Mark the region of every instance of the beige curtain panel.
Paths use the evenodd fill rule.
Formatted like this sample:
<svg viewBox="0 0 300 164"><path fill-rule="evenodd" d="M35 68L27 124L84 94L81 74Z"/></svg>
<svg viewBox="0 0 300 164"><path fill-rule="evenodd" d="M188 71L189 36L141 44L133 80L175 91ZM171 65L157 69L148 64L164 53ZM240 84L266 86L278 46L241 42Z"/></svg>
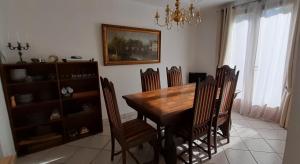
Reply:
<svg viewBox="0 0 300 164"><path fill-rule="evenodd" d="M280 125L285 128L289 127L288 126L289 115L291 108L291 104L293 97L294 79L296 72L295 67L296 69L296 59L297 55L299 58L300 50L300 46L299 48L300 42L300 14L299 12L300 4L298 0L296 5L295 6L293 23L294 21L295 25L292 31L292 38L293 38L290 44L290 54L286 72L286 78L285 85L283 93L282 102L280 107L281 113Z"/></svg>
<svg viewBox="0 0 300 164"><path fill-rule="evenodd" d="M230 4L226 6L221 10L221 21L220 38L220 44L219 53L218 66L220 66L224 65L226 53L227 52L228 42L230 34L229 34L231 30L230 29L232 25L233 5L234 4Z"/></svg>

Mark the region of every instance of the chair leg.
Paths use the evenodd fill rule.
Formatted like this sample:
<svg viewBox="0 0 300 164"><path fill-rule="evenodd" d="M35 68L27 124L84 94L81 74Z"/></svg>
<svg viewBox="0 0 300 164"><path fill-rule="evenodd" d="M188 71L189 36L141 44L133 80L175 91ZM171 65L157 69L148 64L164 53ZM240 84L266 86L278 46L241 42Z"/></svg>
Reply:
<svg viewBox="0 0 300 164"><path fill-rule="evenodd" d="M217 152L217 127L215 126L213 131L214 141L214 150L216 154Z"/></svg>
<svg viewBox="0 0 300 164"><path fill-rule="evenodd" d="M141 114L143 113L138 112L137 117L137 119L143 120L144 118L145 117Z"/></svg>
<svg viewBox="0 0 300 164"><path fill-rule="evenodd" d="M158 123L157 125L157 133L158 141L157 141L160 147L162 147L162 142L161 144L162 140L161 131L161 127Z"/></svg>
<svg viewBox="0 0 300 164"><path fill-rule="evenodd" d="M226 128L227 134L227 143L230 143L230 123L229 121Z"/></svg>
<svg viewBox="0 0 300 164"><path fill-rule="evenodd" d="M115 143L115 140L113 136L111 136L111 161L115 160L114 159Z"/></svg>
<svg viewBox="0 0 300 164"><path fill-rule="evenodd" d="M210 134L212 133L208 133L207 135L208 141L207 140L208 154L210 160L211 158L211 138Z"/></svg>
<svg viewBox="0 0 300 164"><path fill-rule="evenodd" d="M125 164L126 164L126 150L123 149L122 152L122 163Z"/></svg>
<svg viewBox="0 0 300 164"><path fill-rule="evenodd" d="M159 160L160 146L160 145L157 139L155 138L152 142L154 153L154 164L158 164Z"/></svg>
<svg viewBox="0 0 300 164"><path fill-rule="evenodd" d="M189 148L188 152L189 150L189 164L192 164L192 160L193 154L192 149L193 151L192 144L192 140L189 140L188 142L189 146L188 150Z"/></svg>

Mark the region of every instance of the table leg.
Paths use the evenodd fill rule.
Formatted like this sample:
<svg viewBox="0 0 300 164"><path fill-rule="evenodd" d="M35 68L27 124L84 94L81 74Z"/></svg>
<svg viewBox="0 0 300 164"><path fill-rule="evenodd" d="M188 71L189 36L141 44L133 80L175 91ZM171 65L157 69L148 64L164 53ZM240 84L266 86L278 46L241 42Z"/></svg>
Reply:
<svg viewBox="0 0 300 164"><path fill-rule="evenodd" d="M142 113L140 112L138 112L137 119L139 119L143 120L144 117Z"/></svg>
<svg viewBox="0 0 300 164"><path fill-rule="evenodd" d="M141 112L137 112L138 116L137 114L137 119L143 120L144 118L144 117ZM138 147L139 150L143 149L143 144L140 144Z"/></svg>
<svg viewBox="0 0 300 164"><path fill-rule="evenodd" d="M171 129L170 127L166 127L165 131L165 135L166 139L165 140L164 155L166 164L176 164L177 161L176 146L174 142L173 134Z"/></svg>

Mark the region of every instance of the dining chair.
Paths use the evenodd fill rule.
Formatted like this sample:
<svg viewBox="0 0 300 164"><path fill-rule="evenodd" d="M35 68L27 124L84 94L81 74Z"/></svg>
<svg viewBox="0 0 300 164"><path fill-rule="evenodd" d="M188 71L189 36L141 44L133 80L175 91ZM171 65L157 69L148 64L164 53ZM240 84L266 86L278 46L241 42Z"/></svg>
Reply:
<svg viewBox="0 0 300 164"><path fill-rule="evenodd" d="M115 92L113 83L106 78L100 77L101 81L102 89L106 106L107 113L108 115L111 133L111 160L113 161L115 155L122 153L122 158L123 164L126 164L126 152L128 152L130 156L134 159L136 163L140 163L129 150L130 148L138 146L145 142L149 142L153 146L155 155L154 160L155 163L158 163L159 157L159 149L157 139L156 130L151 126L142 120L136 119L132 120L122 123L121 120L119 111ZM115 138L121 146L121 151L116 153L115 152Z"/></svg>
<svg viewBox="0 0 300 164"><path fill-rule="evenodd" d="M150 68L148 68L144 73L141 68L140 71L140 75L141 79L142 91L145 92L161 89L160 79L160 75L158 67L156 71L154 69ZM162 129L161 125L157 124L157 128L158 138L159 143L161 143L162 134L161 134L163 129ZM144 118L146 122L146 120L148 119Z"/></svg>
<svg viewBox="0 0 300 164"><path fill-rule="evenodd" d="M216 81L218 90L217 93L217 100L220 100L220 95L221 95L223 91L223 87L226 74L231 73L235 73L236 69L236 65L233 69L231 68L229 67L231 66L225 65L222 66L217 68L216 71Z"/></svg>
<svg viewBox="0 0 300 164"><path fill-rule="evenodd" d="M176 66L172 66L171 69L168 69L168 67L166 67L167 77L168 87L179 86L183 85L182 78L182 74L181 67L177 68Z"/></svg>
<svg viewBox="0 0 300 164"><path fill-rule="evenodd" d="M230 131L231 113L232 105L234 100L236 87L238 79L239 74L239 70L235 75L235 72L230 72L226 74L224 80L222 88L222 93L220 96L220 102L221 102L217 108L216 107L216 112L213 124L214 147L215 154L217 151L217 134L221 135L221 136L226 138L228 144L230 141ZM218 129L220 129L222 133L218 133Z"/></svg>
<svg viewBox="0 0 300 164"><path fill-rule="evenodd" d="M211 133L213 118L215 111L214 109L216 92L216 82L212 76L208 76L203 82L198 82L196 85L195 95L193 107L190 115L186 118L184 122L180 122L175 128L175 132L177 136L182 137L186 141L188 141L188 145L189 163L192 164L193 147L193 143L197 147L201 149L208 154L210 160L211 158ZM206 150L201 146L193 141L197 139L206 144L208 149ZM181 156L187 151L184 151L178 155L179 159L187 163ZM205 136L206 134L207 141L199 139L204 136Z"/></svg>
<svg viewBox="0 0 300 164"><path fill-rule="evenodd" d="M230 73L234 74L236 70L236 66L233 68L231 68L231 67L227 65L224 65L220 67L217 67L216 71L216 75L217 87L218 88L217 92L216 101L216 109L219 109L220 108L221 100L221 95L223 94L223 90L224 82L226 74L230 74Z"/></svg>
<svg viewBox="0 0 300 164"><path fill-rule="evenodd" d="M142 69L140 69L141 83L142 87L142 91L144 92L151 91L159 89L161 89L160 79L160 75L158 67L156 71L151 68L147 68L145 72L142 71Z"/></svg>

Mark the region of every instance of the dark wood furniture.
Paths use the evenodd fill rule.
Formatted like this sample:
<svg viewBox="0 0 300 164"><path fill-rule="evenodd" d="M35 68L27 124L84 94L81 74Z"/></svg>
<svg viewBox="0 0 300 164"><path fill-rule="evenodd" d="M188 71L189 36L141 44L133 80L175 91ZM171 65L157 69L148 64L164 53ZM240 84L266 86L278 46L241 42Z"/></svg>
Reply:
<svg viewBox="0 0 300 164"><path fill-rule="evenodd" d="M121 153L122 151L122 156L123 164L126 164L126 152L130 152L129 153L138 164L138 161L129 150L129 148L134 147L146 142L150 142L154 147L155 155L155 159L154 163L158 163L159 152L158 147L156 135L156 130L141 119L136 119L122 123L121 122L117 101L113 83L106 78L101 78L101 84L104 97L110 125L112 146L111 153L111 160L113 160L115 154L114 149L115 143L115 139L118 141L122 148Z"/></svg>
<svg viewBox="0 0 300 164"><path fill-rule="evenodd" d="M195 88L196 84L190 84L188 85L178 86L157 90L147 92L143 92L124 96L123 97L126 101L128 105L140 113L153 121L159 125L166 126L165 133L166 142L165 143L165 150L164 150L166 158L166 162L172 164L176 163L177 160L176 155L176 148L173 140L173 136L172 127L178 122L182 120L191 110L193 106L194 100Z"/></svg>
<svg viewBox="0 0 300 164"><path fill-rule="evenodd" d="M192 160L193 152L192 154L193 144L194 144L208 154L209 159L211 159L211 132L213 117L215 113L214 107L215 107L216 83L216 82L212 76L208 76L205 81L197 83L195 91L195 95L194 104L190 115L182 122L178 123L178 126L175 126L175 133L179 136L183 138L184 140L188 141L188 145L189 163L192 164ZM202 142L207 144L207 151L201 146L194 141L195 139L199 139L206 134L207 141L202 140ZM183 162L187 163L187 162L180 156L186 152L184 150L179 156Z"/></svg>
<svg viewBox="0 0 300 164"><path fill-rule="evenodd" d="M160 75L158 67L156 71L151 68L148 68L144 73L141 68L140 72L141 82L142 87L142 91L144 92L156 90L161 88L160 79Z"/></svg>
<svg viewBox="0 0 300 164"><path fill-rule="evenodd" d="M142 71L142 69L140 69L140 73L142 89L143 92L146 92L160 89L161 88L160 79L160 75L158 67L156 71L151 68L147 68L145 72ZM161 133L162 129L160 124L157 124L157 128L158 138L159 142L161 142L162 135ZM146 120L147 117L143 118ZM137 113L140 115L141 115L141 113Z"/></svg>
<svg viewBox="0 0 300 164"><path fill-rule="evenodd" d="M177 68L176 66L172 66L171 69L167 69L169 68L167 66L166 69L167 75L168 87L179 86L183 85L182 78L182 74L181 67Z"/></svg>
<svg viewBox="0 0 300 164"><path fill-rule="evenodd" d="M37 151L68 142L101 132L102 132L102 125L99 82L98 75L98 66L97 62L70 62L66 63L41 63L35 64L31 63L25 64L7 64L1 65L1 72L3 88L13 136L15 147L18 155L22 155ZM21 69L26 70L26 79L22 78L17 81L13 79L15 69ZM73 89L73 93L68 96L63 96L61 92L62 88L66 88L69 87Z"/></svg>
<svg viewBox="0 0 300 164"><path fill-rule="evenodd" d="M205 80L205 79L207 75L207 73L200 73L190 72L189 75L189 83L195 83L199 81L200 80L201 81Z"/></svg>
<svg viewBox="0 0 300 164"><path fill-rule="evenodd" d="M226 138L228 144L230 141L230 134L231 114L232 104L237 93L235 93L237 83L239 74L239 70L235 75L235 68L233 69L227 66L225 66L222 68L218 70L222 70L217 75L219 76L216 76L223 79L219 80L221 79L218 80L223 82L220 84L221 88L218 88L220 96L219 94L218 99L219 103L215 104L217 105L214 123L213 127L214 127L213 133L214 139L214 149L216 153L217 151L217 134L218 134ZM217 133L218 129L220 129L222 133Z"/></svg>
<svg viewBox="0 0 300 164"><path fill-rule="evenodd" d="M236 70L236 68L235 66L232 70L229 65L224 65L222 66L217 68L216 71L216 78L218 91L217 96L217 101L218 99L220 103L220 95L222 95L224 82L225 78L226 75L228 74L232 74L232 73L234 74Z"/></svg>

